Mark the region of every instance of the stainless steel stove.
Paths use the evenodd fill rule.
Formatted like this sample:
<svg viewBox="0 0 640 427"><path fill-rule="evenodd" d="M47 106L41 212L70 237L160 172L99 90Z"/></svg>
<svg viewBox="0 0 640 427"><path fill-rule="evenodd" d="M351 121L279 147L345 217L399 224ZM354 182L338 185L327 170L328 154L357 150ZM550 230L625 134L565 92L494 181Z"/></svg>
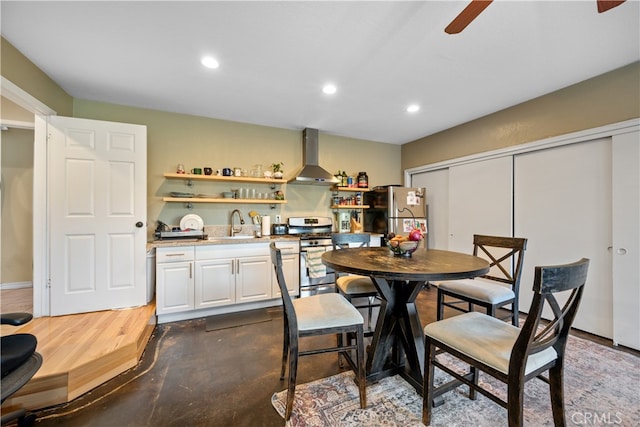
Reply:
<svg viewBox="0 0 640 427"><path fill-rule="evenodd" d="M291 217L288 220L289 235L298 235L300 239L300 297L313 295L321 293L335 292L335 273L331 268L324 267L325 272L310 271L309 266L309 256L313 257L317 257L322 250L332 250L331 236L333 229L333 220L329 217Z"/></svg>

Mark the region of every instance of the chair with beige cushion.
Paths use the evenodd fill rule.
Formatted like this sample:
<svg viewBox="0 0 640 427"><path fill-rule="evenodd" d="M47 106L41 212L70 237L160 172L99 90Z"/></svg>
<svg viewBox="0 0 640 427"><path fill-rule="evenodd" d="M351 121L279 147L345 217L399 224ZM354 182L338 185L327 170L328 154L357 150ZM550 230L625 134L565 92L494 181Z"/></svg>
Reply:
<svg viewBox="0 0 640 427"><path fill-rule="evenodd" d="M358 298L367 298L369 304L365 305L359 305L353 304L358 308L364 308L368 309L368 327L365 336L371 336L373 332L371 327L371 323L374 307L379 307L380 303L375 303L378 293L371 278L367 276L348 274L339 275L336 271L336 290L350 302ZM370 243L370 234L366 233L333 233L332 240L333 250L342 249L352 247L369 247Z"/></svg>
<svg viewBox="0 0 640 427"><path fill-rule="evenodd" d="M425 328L425 365L423 389L423 424L429 425L433 408L433 399L463 384L470 386L470 398L475 399L477 391L508 410L508 426L523 426L523 391L525 382L536 377L549 383L554 424L558 426L564 426L563 363L567 338L581 299L587 275L589 260L584 258L574 263L554 266L536 267L533 289L534 295L530 309L522 329L480 312L471 312L428 324ZM480 371L507 384L507 401L503 400L478 384ZM452 381L434 389L434 366L455 377ZM463 375L447 361L443 361L442 353L451 355L469 365L469 372ZM551 308L550 322L541 319L544 307ZM568 297L562 308L556 299L556 294L561 293ZM541 376L547 370L548 377Z"/></svg>
<svg viewBox="0 0 640 427"><path fill-rule="evenodd" d="M284 324L284 336L283 353L280 379L284 380L288 360L289 372L285 417L288 421L292 413L296 382L298 358L302 356L333 352L346 353L355 350L357 363L353 367L356 374L359 391L361 408L366 408L366 382L364 362L364 321L360 312L338 293L328 293L292 300L289 295L283 271L281 253L274 243L270 244L271 258L275 271L283 302ZM351 334L355 336L355 345L338 345L334 347L315 348L303 351L299 350L299 338L322 335L340 335Z"/></svg>
<svg viewBox="0 0 640 427"><path fill-rule="evenodd" d="M437 320L444 319L444 306L460 311L467 312L473 311L474 305L484 307L487 314L496 317L496 309L510 306L509 315L503 319L510 319L513 325L518 326L519 322L519 286L527 239L523 238L501 237L496 236L474 235L473 246L473 255L482 257L489 261L491 269L488 274L477 278L446 281L435 283L438 289L437 294Z"/></svg>

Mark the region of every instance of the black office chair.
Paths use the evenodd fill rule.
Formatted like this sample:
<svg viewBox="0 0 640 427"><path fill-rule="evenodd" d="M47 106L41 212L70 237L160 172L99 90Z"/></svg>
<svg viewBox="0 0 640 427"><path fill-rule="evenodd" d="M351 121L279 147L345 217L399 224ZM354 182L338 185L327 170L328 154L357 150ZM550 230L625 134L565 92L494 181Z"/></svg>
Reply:
<svg viewBox="0 0 640 427"><path fill-rule="evenodd" d="M0 386L2 403L25 385L35 374L42 364L42 356L36 352L37 338L31 334L13 334L0 337L0 359L1 375ZM18 426L31 426L35 420L35 416L27 413L25 409L20 409L1 416L1 426L17 419ZM23 325L32 319L32 315L28 313L10 313L0 315L0 323L15 326Z"/></svg>

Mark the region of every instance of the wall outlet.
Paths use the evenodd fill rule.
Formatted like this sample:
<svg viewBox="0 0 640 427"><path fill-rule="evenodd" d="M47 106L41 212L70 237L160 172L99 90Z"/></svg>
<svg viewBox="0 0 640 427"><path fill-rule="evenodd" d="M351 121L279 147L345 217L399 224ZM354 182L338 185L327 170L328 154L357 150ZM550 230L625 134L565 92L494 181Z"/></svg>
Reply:
<svg viewBox="0 0 640 427"><path fill-rule="evenodd" d="M281 222L281 215L275 215L275 222L276 224L280 224Z"/></svg>

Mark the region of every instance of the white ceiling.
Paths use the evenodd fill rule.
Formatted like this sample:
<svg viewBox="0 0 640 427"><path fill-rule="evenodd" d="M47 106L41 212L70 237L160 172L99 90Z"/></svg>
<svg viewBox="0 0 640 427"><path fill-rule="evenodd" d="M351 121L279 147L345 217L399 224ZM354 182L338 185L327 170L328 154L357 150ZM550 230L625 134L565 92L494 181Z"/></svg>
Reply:
<svg viewBox="0 0 640 427"><path fill-rule="evenodd" d="M467 1L289 1L109 2L1 1L1 35L75 98L293 129L317 128L324 133L397 144L408 142L491 113L640 60L640 1L630 0L603 14L597 13L596 0L572 1L495 1L459 35L448 35L443 30L466 5ZM199 65L202 55L214 55L222 65L214 71ZM338 92L331 97L320 90L327 81L337 84ZM409 103L421 104L420 112L408 115L404 110Z"/></svg>

